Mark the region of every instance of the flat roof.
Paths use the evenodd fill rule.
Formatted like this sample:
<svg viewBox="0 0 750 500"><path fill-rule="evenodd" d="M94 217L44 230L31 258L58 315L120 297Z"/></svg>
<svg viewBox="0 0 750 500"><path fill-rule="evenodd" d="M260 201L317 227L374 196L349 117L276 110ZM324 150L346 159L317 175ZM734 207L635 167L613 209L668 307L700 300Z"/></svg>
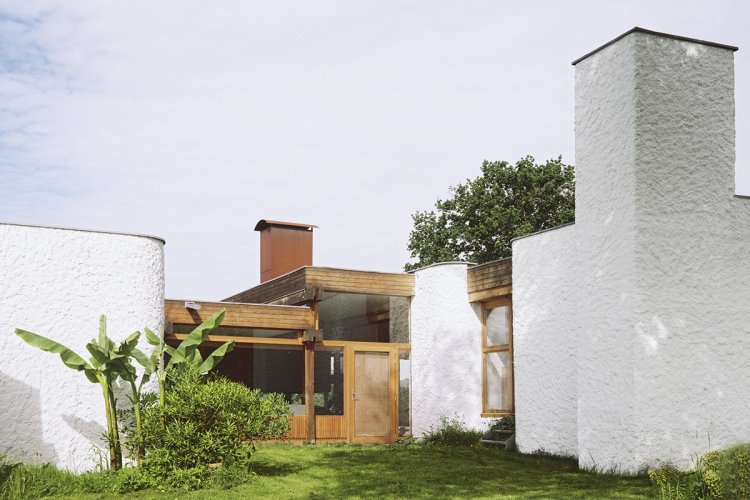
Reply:
<svg viewBox="0 0 750 500"><path fill-rule="evenodd" d="M650 34L678 40L701 44L714 47L722 48L734 51L739 50L738 47L702 40L650 30L642 28L636 26L628 31L613 39L581 57L573 61L571 65L575 65L583 60L634 32L638 32Z"/></svg>

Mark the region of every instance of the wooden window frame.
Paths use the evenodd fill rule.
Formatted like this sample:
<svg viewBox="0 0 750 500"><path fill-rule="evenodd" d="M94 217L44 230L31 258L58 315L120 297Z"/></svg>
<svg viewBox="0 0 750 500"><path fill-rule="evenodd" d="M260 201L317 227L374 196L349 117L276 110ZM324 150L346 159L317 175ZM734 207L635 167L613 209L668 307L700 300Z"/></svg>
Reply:
<svg viewBox="0 0 750 500"><path fill-rule="evenodd" d="M510 294L490 301L482 302L482 332L481 337L482 359L482 408L481 417L493 418L514 415L515 409L514 372L513 347L513 328L512 297ZM508 387L511 392L511 407L507 409L494 409L488 408L487 401L487 354L495 352L508 352L510 370L509 375ZM509 315L509 333L508 344L487 346L487 338L486 323L488 312L494 308L507 306Z"/></svg>

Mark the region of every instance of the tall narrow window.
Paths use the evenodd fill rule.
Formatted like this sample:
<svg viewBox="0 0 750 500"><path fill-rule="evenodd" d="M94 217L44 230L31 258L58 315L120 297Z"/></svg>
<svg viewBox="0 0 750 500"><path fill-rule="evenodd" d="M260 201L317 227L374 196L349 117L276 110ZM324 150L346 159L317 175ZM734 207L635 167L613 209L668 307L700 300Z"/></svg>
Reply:
<svg viewBox="0 0 750 500"><path fill-rule="evenodd" d="M482 415L487 417L507 415L514 413L513 380L512 331L512 319L511 298L509 296L483 304L482 342L483 404Z"/></svg>

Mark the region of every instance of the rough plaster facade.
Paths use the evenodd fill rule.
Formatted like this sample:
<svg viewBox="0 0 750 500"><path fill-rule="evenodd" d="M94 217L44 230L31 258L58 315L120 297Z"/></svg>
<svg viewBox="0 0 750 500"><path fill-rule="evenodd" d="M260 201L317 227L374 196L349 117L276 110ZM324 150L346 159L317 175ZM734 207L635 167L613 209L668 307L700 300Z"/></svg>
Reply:
<svg viewBox="0 0 750 500"><path fill-rule="evenodd" d="M576 64L576 224L572 227L515 241L513 260L518 432L517 444L523 452L537 449L572 450L583 466L634 471L664 460L686 467L704 450L750 440L747 418L750 410L750 284L750 200L734 196L734 105L733 50L641 31L634 31ZM534 367L560 362L555 351L544 345L552 335L567 341L575 359L568 359L566 388L575 387L577 425L570 424L570 410L563 410L559 420L531 389L554 394L553 380L533 386ZM561 264L577 261L577 266L565 272ZM556 248L544 261L544 245ZM575 429L575 445L565 433ZM550 432L539 431L546 419Z"/></svg>
<svg viewBox="0 0 750 500"><path fill-rule="evenodd" d="M566 456L577 456L577 410L576 349L571 347L576 341L580 318L570 312L579 309L576 295L572 293L571 287L581 263L576 248L575 225L569 225L515 241L513 245L513 306L515 369L516 418L519 423L516 438L526 452L543 450L549 453Z"/></svg>
<svg viewBox="0 0 750 500"><path fill-rule="evenodd" d="M106 427L101 389L87 380L83 375L64 366L57 355L43 352L26 344L13 333L16 326L52 338L88 358L84 345L97 335L99 314L107 314L109 335L117 341L146 326L160 332L163 323L164 285L163 241L152 237L6 224L0 224L0 350L4 355L0 368L0 453L26 462L49 463L76 470L88 469L96 464L94 447L107 448L100 438Z"/></svg>
<svg viewBox="0 0 750 500"><path fill-rule="evenodd" d="M479 304L469 304L467 289L467 263L443 263L424 268L415 272L415 295L412 300L411 317L411 382L412 434L418 438L432 426L438 426L440 416L451 417L458 416L470 427L479 429L488 427L481 417L481 309Z"/></svg>

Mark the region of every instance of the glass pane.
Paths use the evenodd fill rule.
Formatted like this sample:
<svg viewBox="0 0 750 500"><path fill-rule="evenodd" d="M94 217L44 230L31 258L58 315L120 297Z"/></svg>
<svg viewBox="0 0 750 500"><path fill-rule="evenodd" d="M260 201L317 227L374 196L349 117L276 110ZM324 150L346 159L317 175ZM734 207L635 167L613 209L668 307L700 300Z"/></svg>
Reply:
<svg viewBox="0 0 750 500"><path fill-rule="evenodd" d="M324 300L318 304L319 326L323 333L323 339L330 340L362 341L373 342L409 342L409 298L377 295L342 293L326 293Z"/></svg>
<svg viewBox="0 0 750 500"><path fill-rule="evenodd" d="M375 352L355 352L354 387L354 434L359 437L378 436L390 436L389 371L389 353Z"/></svg>
<svg viewBox="0 0 750 500"><path fill-rule="evenodd" d="M229 327L221 326L213 331L211 335L230 336L263 337L266 338L281 338L296 339L298 336L298 331L262 329L239 327ZM182 333L187 334L191 332L197 325L174 324L173 327L173 333Z"/></svg>
<svg viewBox="0 0 750 500"><path fill-rule="evenodd" d="M510 384L510 373L509 352L489 352L485 354L486 370L486 395L487 411L493 411L510 410L512 405L512 394Z"/></svg>
<svg viewBox="0 0 750 500"><path fill-rule="evenodd" d="M508 344L510 336L510 306L500 306L492 309L486 312L486 345L491 346Z"/></svg>
<svg viewBox="0 0 750 500"><path fill-rule="evenodd" d="M255 345L251 347L237 347L226 355L222 361L217 365L214 371L230 379L267 393L274 392L283 394L285 398L289 403L290 409L295 416L305 415L304 386L304 353L302 347L277 346L265 346ZM204 357L219 346L204 346L198 348Z"/></svg>
<svg viewBox="0 0 750 500"><path fill-rule="evenodd" d="M343 348L336 348L316 347L314 355L315 371L314 385L315 395L315 415L344 415L344 379Z"/></svg>
<svg viewBox="0 0 750 500"><path fill-rule="evenodd" d="M398 397L399 408L398 422L399 428L399 436L406 436L411 435L410 420L410 355L409 351L399 351L399 399Z"/></svg>

